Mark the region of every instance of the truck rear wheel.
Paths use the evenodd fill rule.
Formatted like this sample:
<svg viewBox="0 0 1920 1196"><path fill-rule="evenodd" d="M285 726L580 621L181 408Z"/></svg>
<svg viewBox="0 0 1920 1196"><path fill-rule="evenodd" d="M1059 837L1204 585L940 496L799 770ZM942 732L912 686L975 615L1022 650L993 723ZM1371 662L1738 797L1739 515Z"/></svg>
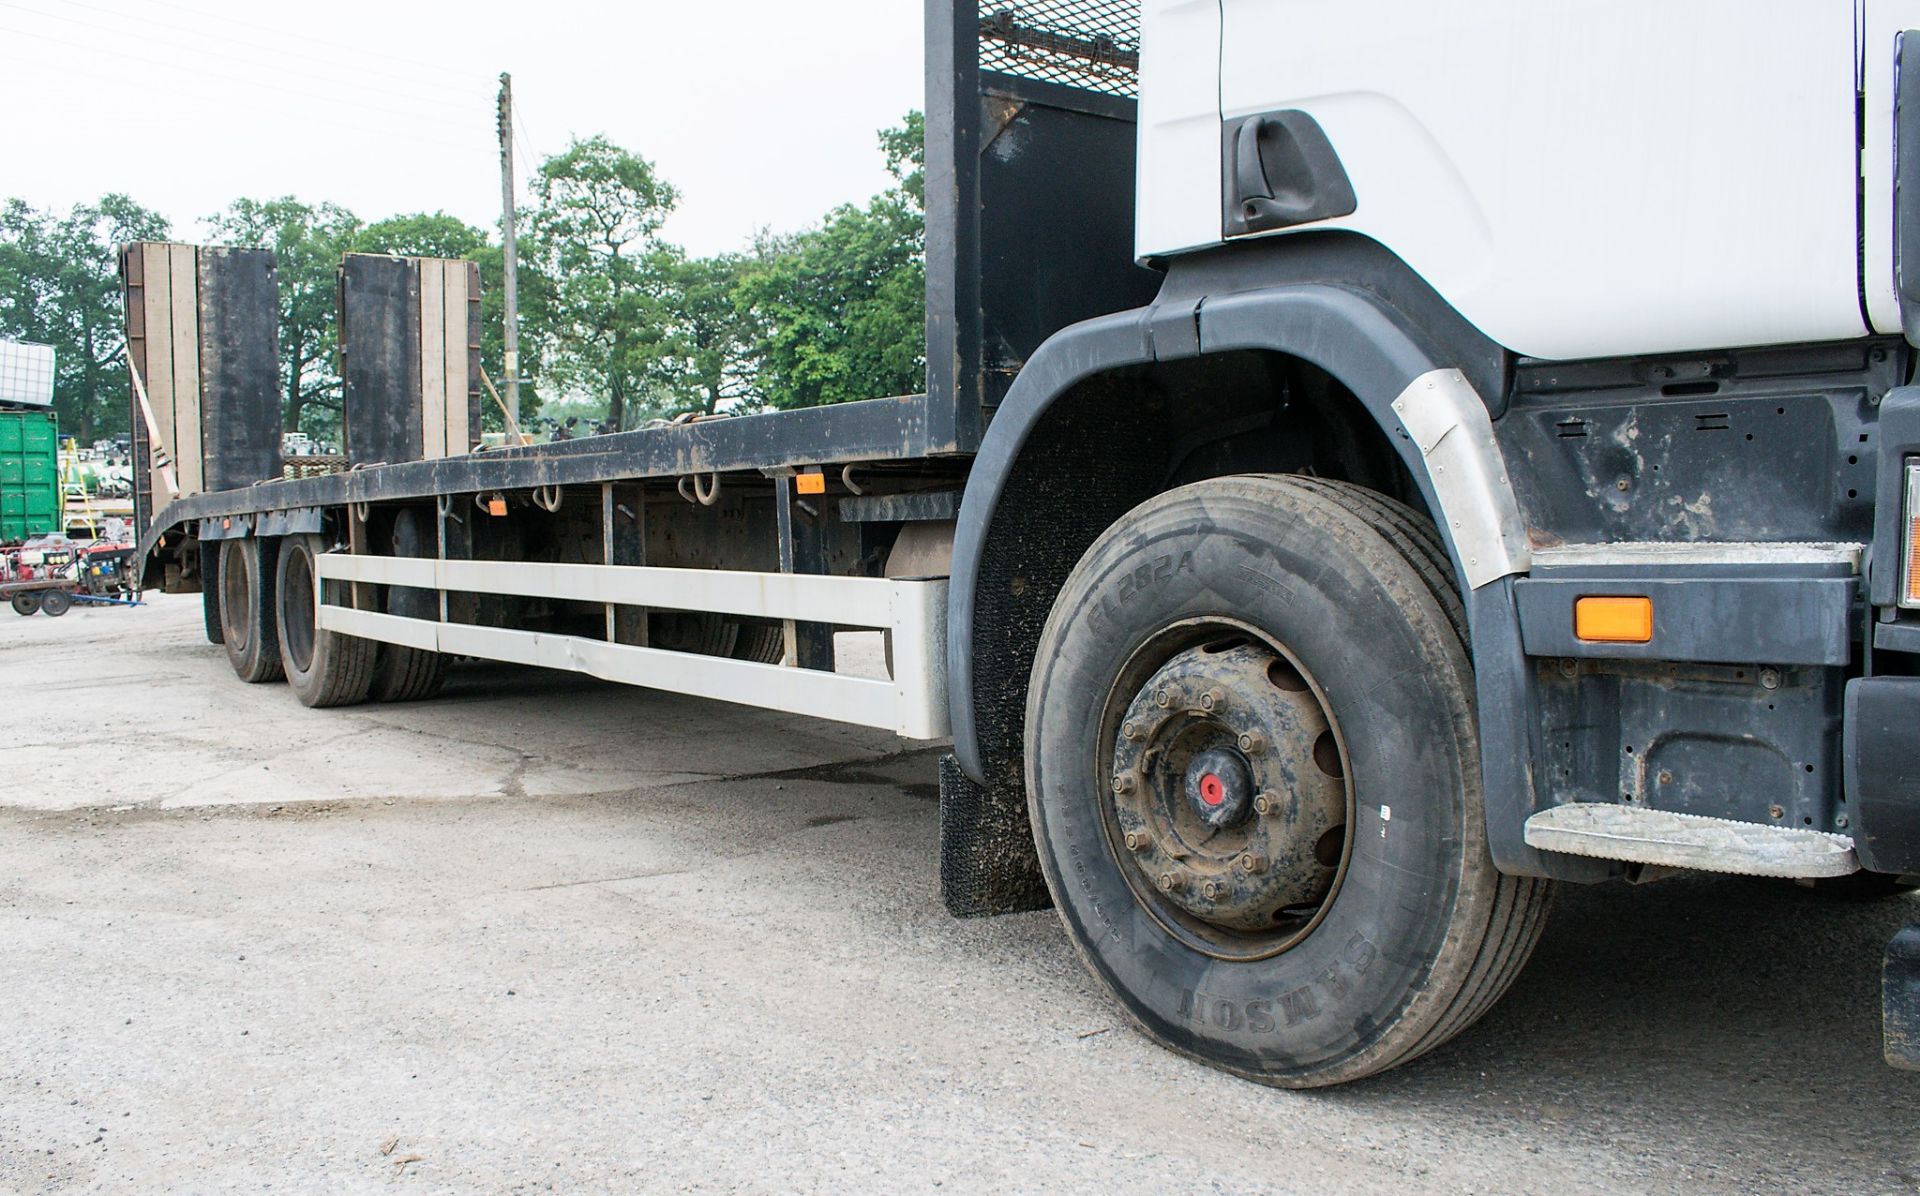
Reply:
<svg viewBox="0 0 1920 1196"><path fill-rule="evenodd" d="M1410 510L1356 486L1251 475L1207 481L1154 497L1106 532L1081 559L1052 610L1035 660L1026 723L1029 806L1046 880L1075 947L1137 1025L1173 1049L1251 1080L1310 1088L1364 1077L1412 1059L1469 1026L1502 994L1533 949L1549 902L1546 882L1499 876L1486 847L1471 671L1459 599L1431 526Z"/></svg>
<svg viewBox="0 0 1920 1196"><path fill-rule="evenodd" d="M367 697L377 655L378 643L316 627L315 617L317 576L314 560L326 550L323 539L315 534L285 537L280 546L276 570L277 626L282 664L289 684L302 704L311 707L333 707L360 703ZM333 582L328 586L343 586L347 583Z"/></svg>
<svg viewBox="0 0 1920 1196"><path fill-rule="evenodd" d="M444 683L446 658L438 652L382 642L379 646L369 696L380 703L424 700L438 693ZM414 509L404 509L396 514L392 538L392 555L404 558L429 558L437 554L422 514ZM439 615L439 592L413 587L392 586L387 589L387 613L404 618L434 621Z"/></svg>
<svg viewBox="0 0 1920 1196"><path fill-rule="evenodd" d="M215 577L203 578L202 585L216 587L222 643L235 674L249 684L278 680L282 675L274 595L275 541L250 537L221 541L218 569Z"/></svg>

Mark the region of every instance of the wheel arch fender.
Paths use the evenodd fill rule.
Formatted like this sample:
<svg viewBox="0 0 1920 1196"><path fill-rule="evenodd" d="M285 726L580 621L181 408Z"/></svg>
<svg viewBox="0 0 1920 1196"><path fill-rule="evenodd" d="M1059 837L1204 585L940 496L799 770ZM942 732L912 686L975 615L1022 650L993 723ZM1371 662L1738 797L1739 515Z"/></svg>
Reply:
<svg viewBox="0 0 1920 1196"><path fill-rule="evenodd" d="M1043 585L1035 596L1038 615L1009 616L1003 595L984 590L997 541L1015 537L1006 517L1008 493L1041 474L1048 430L1067 400L1108 379L1160 363L1245 349L1289 355L1325 371L1350 391L1392 444L1440 525L1466 597L1475 658L1490 841L1502 870L1533 875L1566 875L1566 866L1524 845L1521 828L1535 804L1531 773L1529 684L1512 597L1511 576L1527 568L1525 531L1492 434L1486 398L1480 395L1432 337L1372 292L1336 284L1300 283L1165 302L1073 325L1052 336L1026 363L986 432L963 494L951 571L947 646L950 712L957 762L972 779L987 784L1004 763L994 745L1007 743L1008 704L1023 705L1033 648L996 661L985 651L997 637L1037 634L1053 599ZM1105 409L1101 432L1125 433L1125 411ZM997 665L1006 676L982 676L982 664ZM1496 551L1480 547L1491 530Z"/></svg>

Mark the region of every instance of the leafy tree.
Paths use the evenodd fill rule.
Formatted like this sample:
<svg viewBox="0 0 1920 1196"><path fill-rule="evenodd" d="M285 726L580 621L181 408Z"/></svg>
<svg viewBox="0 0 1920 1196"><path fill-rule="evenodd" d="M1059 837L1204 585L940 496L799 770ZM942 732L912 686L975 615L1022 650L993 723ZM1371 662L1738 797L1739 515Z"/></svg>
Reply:
<svg viewBox="0 0 1920 1196"><path fill-rule="evenodd" d="M657 175L651 163L600 136L573 140L565 151L544 161L531 180L534 203L529 218L528 260L552 282L548 374L561 387L606 397L609 426L616 432L625 428L629 410L658 395L669 379L666 291L678 254L658 241L658 231L678 200L678 191Z"/></svg>
<svg viewBox="0 0 1920 1196"><path fill-rule="evenodd" d="M757 383L768 405L777 408L812 406L919 391L924 385L924 123L916 111L898 128L882 131L879 140L897 184L862 207L847 205L833 211L820 227L787 238L761 237L753 261L742 270L735 294L736 306L751 318Z"/></svg>
<svg viewBox="0 0 1920 1196"><path fill-rule="evenodd" d="M355 230L348 239L346 250L352 252L462 259L473 257L487 244L487 233L441 211L394 216L368 224Z"/></svg>
<svg viewBox="0 0 1920 1196"><path fill-rule="evenodd" d="M285 427L327 437L337 433L342 404L341 381L336 368L337 268L341 254L353 246L362 226L352 212L331 203L309 205L289 196L271 200L240 199L207 220L217 238L231 245L271 248L275 253L278 274Z"/></svg>
<svg viewBox="0 0 1920 1196"><path fill-rule="evenodd" d="M118 192L91 204L76 205L65 216L35 209L15 198L0 209L0 336L54 345L56 360L54 407L64 429L84 442L128 429L129 411L124 356L124 312L117 270L116 247L127 241L164 239L170 234L167 220Z"/></svg>
<svg viewBox="0 0 1920 1196"><path fill-rule="evenodd" d="M739 254L724 254L709 258L675 259L668 273L665 302L667 326L667 408L674 413L712 414L724 407L758 407L764 400L756 385L750 353L754 329L736 305L736 293L750 260Z"/></svg>

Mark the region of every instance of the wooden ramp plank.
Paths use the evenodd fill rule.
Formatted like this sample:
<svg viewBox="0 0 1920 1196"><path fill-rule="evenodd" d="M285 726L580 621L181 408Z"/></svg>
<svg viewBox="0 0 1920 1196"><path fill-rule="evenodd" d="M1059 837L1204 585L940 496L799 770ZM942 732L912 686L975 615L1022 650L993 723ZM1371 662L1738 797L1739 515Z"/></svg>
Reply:
<svg viewBox="0 0 1920 1196"><path fill-rule="evenodd" d="M423 456L428 459L446 457L448 436L446 400L445 272L440 259L416 259L419 276L419 307L420 387L417 399L421 404Z"/></svg>

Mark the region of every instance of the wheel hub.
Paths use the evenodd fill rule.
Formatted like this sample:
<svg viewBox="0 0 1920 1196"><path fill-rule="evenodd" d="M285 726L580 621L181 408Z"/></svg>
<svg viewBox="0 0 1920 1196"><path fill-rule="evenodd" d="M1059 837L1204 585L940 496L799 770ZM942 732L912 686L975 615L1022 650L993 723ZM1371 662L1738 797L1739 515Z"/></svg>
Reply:
<svg viewBox="0 0 1920 1196"><path fill-rule="evenodd" d="M1240 932L1284 930L1311 917L1332 888L1344 847L1347 800L1340 755L1326 714L1304 678L1284 656L1246 636L1234 636L1179 652L1146 681L1126 709L1114 745L1111 788L1116 819L1135 878L1182 914Z"/></svg>
<svg viewBox="0 0 1920 1196"><path fill-rule="evenodd" d="M1235 749L1212 748L1198 753L1187 767L1184 786L1186 798L1195 816L1210 828L1221 829L1237 826L1252 811L1253 799L1251 769L1245 758Z"/></svg>

